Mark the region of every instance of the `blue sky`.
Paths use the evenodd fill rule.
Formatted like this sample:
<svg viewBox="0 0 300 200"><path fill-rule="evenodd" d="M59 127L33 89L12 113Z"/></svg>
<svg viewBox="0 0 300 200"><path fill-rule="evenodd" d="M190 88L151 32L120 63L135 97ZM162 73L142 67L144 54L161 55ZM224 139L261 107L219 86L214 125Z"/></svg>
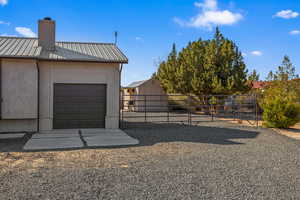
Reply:
<svg viewBox="0 0 300 200"><path fill-rule="evenodd" d="M236 42L245 56L245 61L249 70L256 69L263 79L269 71L275 69L280 63L285 54L289 55L297 70L300 74L300 0L287 0L283 1L265 0L156 0L149 1L133 0L112 0L108 1L90 0L0 0L0 35L19 36L34 36L37 32L37 20L49 16L55 20L57 25L57 40L74 41L114 42L113 33L116 29L119 33L119 40L118 45L129 58L129 64L124 66L121 84L125 85L133 81L147 79L157 68L156 63L165 58L171 49L172 43L176 43L178 50L185 46L188 42L199 38L208 39L212 37L214 27L218 25L225 36Z"/></svg>

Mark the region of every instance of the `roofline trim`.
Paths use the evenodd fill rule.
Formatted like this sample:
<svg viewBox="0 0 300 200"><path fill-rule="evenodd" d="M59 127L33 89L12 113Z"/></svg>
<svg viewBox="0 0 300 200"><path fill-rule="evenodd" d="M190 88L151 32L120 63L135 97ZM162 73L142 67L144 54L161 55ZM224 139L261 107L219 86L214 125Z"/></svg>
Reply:
<svg viewBox="0 0 300 200"><path fill-rule="evenodd" d="M55 43L69 43L84 44L93 44L108 45L113 45L117 46L113 43L97 42L84 42L68 41L55 41ZM24 37L8 36L0 36L0 38L15 39L31 39L38 40L38 38L36 37Z"/></svg>
<svg viewBox="0 0 300 200"><path fill-rule="evenodd" d="M40 58L29 56L0 56L0 59L30 59L40 61L58 62L84 62L101 63L113 63L128 64L128 60L126 61L102 61L92 60L88 60L70 59L46 59Z"/></svg>

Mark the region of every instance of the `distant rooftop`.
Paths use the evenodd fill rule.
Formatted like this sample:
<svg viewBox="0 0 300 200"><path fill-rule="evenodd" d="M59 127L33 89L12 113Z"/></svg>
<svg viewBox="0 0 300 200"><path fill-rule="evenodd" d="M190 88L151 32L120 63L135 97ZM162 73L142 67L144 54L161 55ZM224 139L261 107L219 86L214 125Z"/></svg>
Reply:
<svg viewBox="0 0 300 200"><path fill-rule="evenodd" d="M147 81L149 80L142 80L144 81L139 81L133 82L124 88L134 88L138 87Z"/></svg>
<svg viewBox="0 0 300 200"><path fill-rule="evenodd" d="M271 82L265 81L256 81L252 82L252 89L262 89L267 86L270 85Z"/></svg>
<svg viewBox="0 0 300 200"><path fill-rule="evenodd" d="M38 46L38 38L5 37L0 37L0 58L28 58L44 60L69 61L89 61L93 62L114 63L128 63L128 59L120 50L115 44L109 43L95 43L73 42L55 42L55 51L49 51L44 49L40 46Z"/></svg>

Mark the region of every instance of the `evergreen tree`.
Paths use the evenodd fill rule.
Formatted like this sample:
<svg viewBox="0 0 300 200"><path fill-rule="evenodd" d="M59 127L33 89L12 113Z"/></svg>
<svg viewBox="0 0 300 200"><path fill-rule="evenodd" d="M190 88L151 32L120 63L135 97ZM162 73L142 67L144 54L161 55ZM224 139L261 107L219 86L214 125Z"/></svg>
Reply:
<svg viewBox="0 0 300 200"><path fill-rule="evenodd" d="M296 73L295 67L294 67L289 58L287 55L285 55L282 62L281 66L278 66L278 67L275 78L277 79L275 80L285 81L294 79L299 77Z"/></svg>
<svg viewBox="0 0 300 200"><path fill-rule="evenodd" d="M235 43L232 41L223 37L218 27L217 27L213 40L203 40L199 39L198 41L191 42L177 54L175 44L174 44L171 52L166 60L160 64L157 72L157 77L161 82L166 91L170 93L193 94L200 96L201 95L218 94L229 94L242 93L248 90L247 83L247 72L245 63L244 63L242 55Z"/></svg>
<svg viewBox="0 0 300 200"><path fill-rule="evenodd" d="M255 81L259 81L259 75L255 69L248 75L248 81L251 82Z"/></svg>
<svg viewBox="0 0 300 200"><path fill-rule="evenodd" d="M173 44L171 53L169 55L167 59L167 61L163 61L159 66L156 76L158 80L160 80L161 83L163 87L168 93L172 93L176 92L176 78L175 74L177 69L177 53L176 46L177 45Z"/></svg>
<svg viewBox="0 0 300 200"><path fill-rule="evenodd" d="M272 81L275 80L275 73L274 75L273 71L270 71L267 76L266 80L268 81Z"/></svg>

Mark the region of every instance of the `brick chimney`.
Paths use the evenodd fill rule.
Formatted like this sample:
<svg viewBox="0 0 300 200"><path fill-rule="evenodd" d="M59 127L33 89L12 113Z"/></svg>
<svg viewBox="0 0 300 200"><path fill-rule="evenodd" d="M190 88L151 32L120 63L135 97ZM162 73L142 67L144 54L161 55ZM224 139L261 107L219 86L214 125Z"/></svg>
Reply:
<svg viewBox="0 0 300 200"><path fill-rule="evenodd" d="M53 21L50 17L46 17L43 19L38 21L38 45L42 47L42 48L46 50L53 51L55 50L55 21Z"/></svg>

